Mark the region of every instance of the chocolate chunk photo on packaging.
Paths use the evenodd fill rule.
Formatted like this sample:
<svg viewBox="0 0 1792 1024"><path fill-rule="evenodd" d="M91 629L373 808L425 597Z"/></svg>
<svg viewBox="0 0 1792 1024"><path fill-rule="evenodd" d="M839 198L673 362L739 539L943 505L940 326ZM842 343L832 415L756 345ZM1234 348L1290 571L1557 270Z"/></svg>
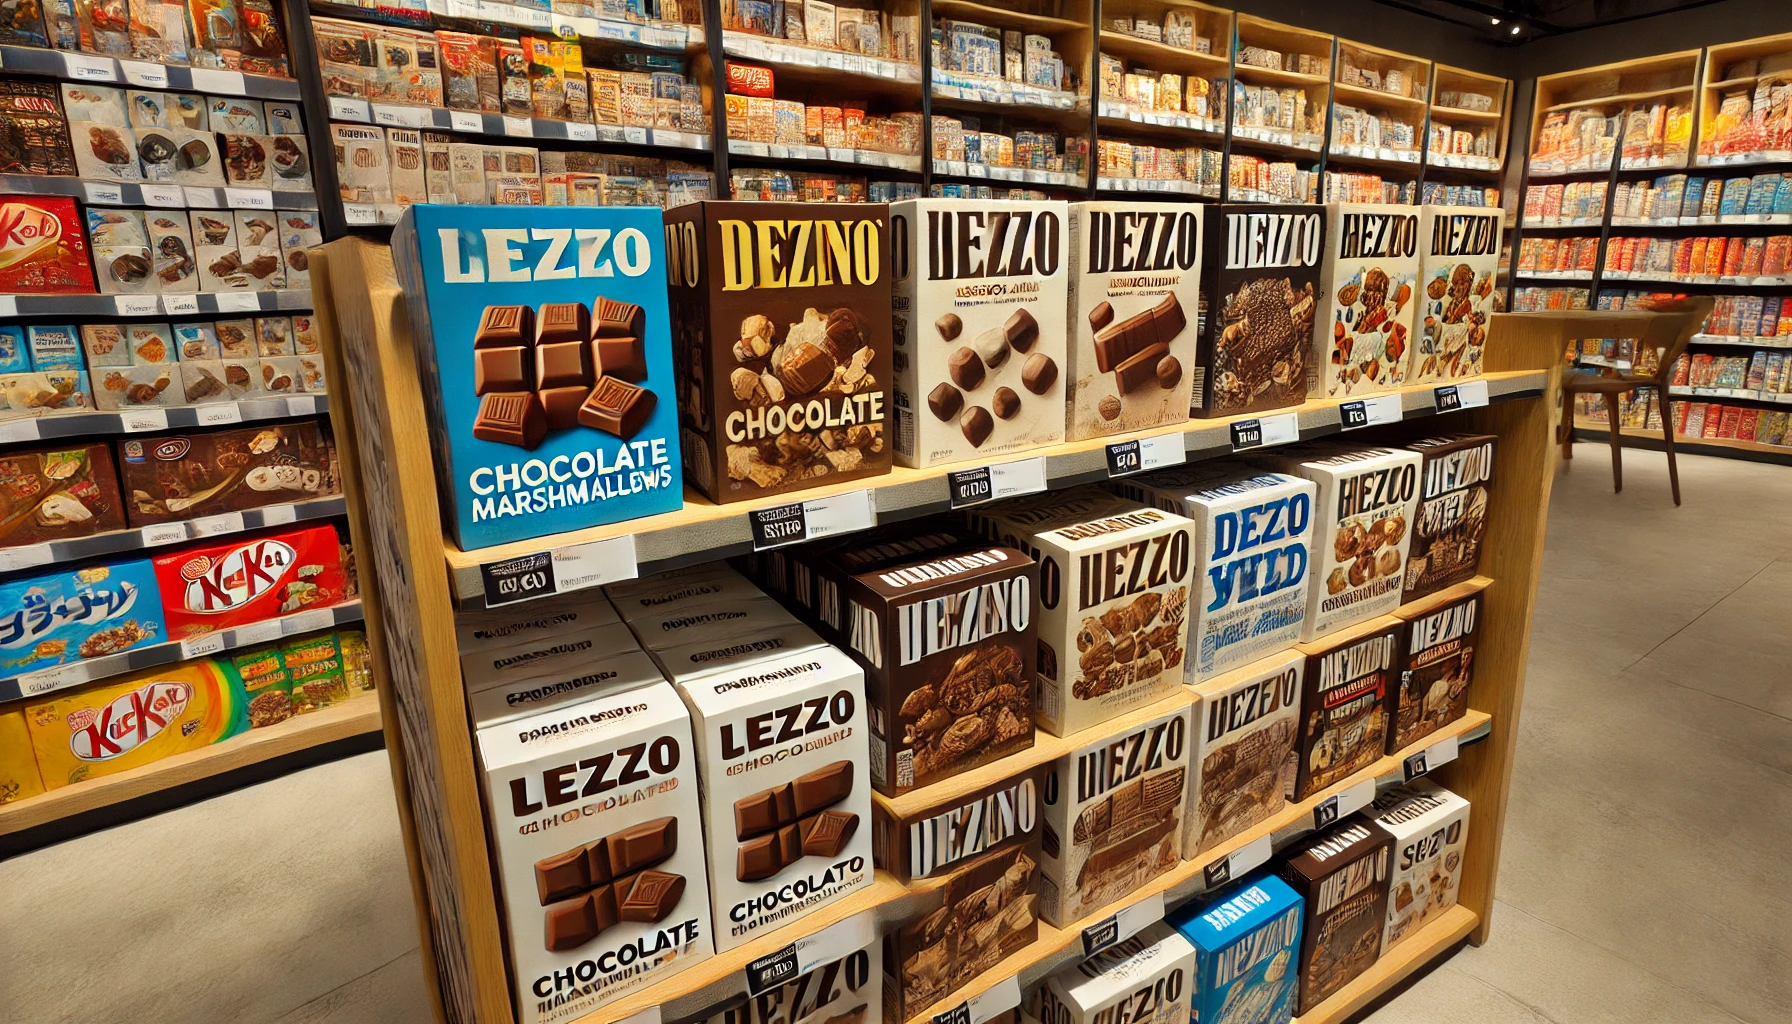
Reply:
<svg viewBox="0 0 1792 1024"><path fill-rule="evenodd" d="M136 150L136 135L128 128L95 122L70 120L69 132L77 170L82 177L106 180L139 181L144 178Z"/></svg>
<svg viewBox="0 0 1792 1024"><path fill-rule="evenodd" d="M125 91L119 88L73 83L62 83L60 87L63 110L69 121L86 121L118 127L126 127L134 123L129 115Z"/></svg>
<svg viewBox="0 0 1792 1024"><path fill-rule="evenodd" d="M140 294L157 292L157 278L153 271L149 238L143 211L89 206L86 212L89 246L92 253L98 286L102 294Z"/></svg>
<svg viewBox="0 0 1792 1024"><path fill-rule="evenodd" d="M222 186L225 180L223 162L220 158L215 135L205 130L185 128L161 129L153 133L167 137L175 148L172 181L183 186L208 187Z"/></svg>
<svg viewBox="0 0 1792 1024"><path fill-rule="evenodd" d="M199 276L186 214L182 211L148 210L145 216L157 289L164 293L191 293L198 290Z"/></svg>
<svg viewBox="0 0 1792 1024"><path fill-rule="evenodd" d="M227 185L243 187L271 187L272 181L269 163L272 138L258 135L226 133L219 135L224 151L224 167Z"/></svg>
<svg viewBox="0 0 1792 1024"><path fill-rule="evenodd" d="M127 111L130 125L135 128L172 128L185 126L170 94L156 91L126 90Z"/></svg>

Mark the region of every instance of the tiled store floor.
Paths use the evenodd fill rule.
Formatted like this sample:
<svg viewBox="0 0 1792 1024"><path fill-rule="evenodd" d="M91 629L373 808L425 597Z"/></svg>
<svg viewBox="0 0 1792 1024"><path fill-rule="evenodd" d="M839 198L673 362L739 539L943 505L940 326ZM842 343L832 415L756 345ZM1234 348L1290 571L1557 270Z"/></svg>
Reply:
<svg viewBox="0 0 1792 1024"><path fill-rule="evenodd" d="M1375 1024L1687 1024L1792 1021L1792 737L1792 468L1692 457L1681 460L1686 506L1671 506L1661 454L1627 451L1627 492L1613 496L1605 448L1584 443L1556 485L1492 938L1486 947L1465 949L1369 1018ZM79 1024L170 1021L245 1024L423 1024L429 1017L416 947L416 928L384 752L372 753L300 773L181 810L0 863L0 1020Z"/></svg>

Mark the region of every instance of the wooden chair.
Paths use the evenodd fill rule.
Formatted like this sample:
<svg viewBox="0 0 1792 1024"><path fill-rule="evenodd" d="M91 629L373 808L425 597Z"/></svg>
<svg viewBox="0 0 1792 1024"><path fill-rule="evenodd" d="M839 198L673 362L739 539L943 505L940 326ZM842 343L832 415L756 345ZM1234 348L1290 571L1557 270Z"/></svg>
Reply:
<svg viewBox="0 0 1792 1024"><path fill-rule="evenodd" d="M1673 405L1669 387L1675 363L1685 353L1692 337L1699 332L1714 306L1714 298L1705 296L1648 307L1657 314L1636 343L1639 357L1646 348L1654 351L1658 360L1653 374L1617 372L1612 374L1565 373L1562 389L1563 414L1558 436L1564 459L1571 459L1574 395L1593 392L1602 396L1607 412L1615 492L1622 491L1621 437L1618 397L1640 388L1654 387L1660 405L1664 439L1674 505L1681 505L1675 449Z"/></svg>

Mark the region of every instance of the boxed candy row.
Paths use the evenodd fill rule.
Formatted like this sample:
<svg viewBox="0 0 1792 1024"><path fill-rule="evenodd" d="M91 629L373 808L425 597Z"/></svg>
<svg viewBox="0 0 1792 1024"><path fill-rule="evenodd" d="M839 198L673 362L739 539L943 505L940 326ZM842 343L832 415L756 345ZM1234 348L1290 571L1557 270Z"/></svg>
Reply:
<svg viewBox="0 0 1792 1024"><path fill-rule="evenodd" d="M40 576L15 579L0 586L0 672L11 675L59 666L280 617L310 608L328 607L355 596L353 564L333 525L320 525L213 544L190 545L143 559L98 564Z"/></svg>
<svg viewBox="0 0 1792 1024"><path fill-rule="evenodd" d="M365 634L356 629L279 642L217 659L201 659L105 681L0 710L0 805L139 767L347 701L374 688Z"/></svg>
<svg viewBox="0 0 1792 1024"><path fill-rule="evenodd" d="M724 29L803 43L818 49L832 49L913 64L918 61L921 35L919 14L898 14L873 8L857 8L815 0L774 4L766 0L730 4L723 9Z"/></svg>
<svg viewBox="0 0 1792 1024"><path fill-rule="evenodd" d="M279 77L291 77L282 25L271 0L159 0L127 6L98 0L63 2L10 4L0 18L0 44L74 51L174 65L226 69Z"/></svg>

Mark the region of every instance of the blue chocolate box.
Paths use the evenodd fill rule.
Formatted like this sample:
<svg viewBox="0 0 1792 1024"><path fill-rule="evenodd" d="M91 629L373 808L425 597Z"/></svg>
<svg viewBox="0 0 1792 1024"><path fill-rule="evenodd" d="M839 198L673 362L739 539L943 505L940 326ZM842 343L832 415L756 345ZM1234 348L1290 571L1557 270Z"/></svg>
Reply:
<svg viewBox="0 0 1792 1024"><path fill-rule="evenodd" d="M1191 1009L1191 1024L1287 1024L1294 1008L1299 970L1302 899L1290 886L1272 874L1262 873L1247 879L1213 900L1190 904L1171 915L1168 922L1190 940L1197 952Z"/></svg>

